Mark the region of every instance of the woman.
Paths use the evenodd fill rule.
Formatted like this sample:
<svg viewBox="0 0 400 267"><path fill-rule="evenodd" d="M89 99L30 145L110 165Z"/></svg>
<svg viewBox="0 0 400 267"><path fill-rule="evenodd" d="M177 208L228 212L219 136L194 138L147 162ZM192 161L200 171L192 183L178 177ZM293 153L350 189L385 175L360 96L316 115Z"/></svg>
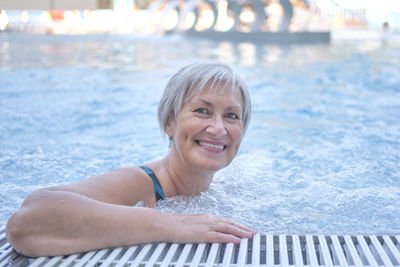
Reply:
<svg viewBox="0 0 400 267"><path fill-rule="evenodd" d="M229 66L221 63L197 63L186 66L174 75L168 83L159 104L158 115L160 125L163 132L168 135L170 142L170 152L162 159L139 166L122 168L108 173L92 177L76 183L37 190L27 197L22 206L10 219L7 225L7 238L17 251L28 256L48 256L69 254L103 248L154 242L198 243L203 242L228 242L239 243L242 238L251 238L256 232L229 219L207 214L190 215L166 213L152 208L158 199L180 195L196 195L208 189L215 172L227 166L236 155L250 118L251 105L246 84ZM136 206L143 201L144 207Z"/></svg>

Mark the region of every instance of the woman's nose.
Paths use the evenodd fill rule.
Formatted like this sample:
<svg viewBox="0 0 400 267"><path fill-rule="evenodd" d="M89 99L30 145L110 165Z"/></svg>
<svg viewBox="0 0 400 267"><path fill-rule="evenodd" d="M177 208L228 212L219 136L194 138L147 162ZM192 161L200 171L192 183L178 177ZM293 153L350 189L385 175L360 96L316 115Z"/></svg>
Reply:
<svg viewBox="0 0 400 267"><path fill-rule="evenodd" d="M209 126L207 128L207 132L215 136L215 137L219 137L224 136L227 132L222 118L217 117L213 117L210 122Z"/></svg>

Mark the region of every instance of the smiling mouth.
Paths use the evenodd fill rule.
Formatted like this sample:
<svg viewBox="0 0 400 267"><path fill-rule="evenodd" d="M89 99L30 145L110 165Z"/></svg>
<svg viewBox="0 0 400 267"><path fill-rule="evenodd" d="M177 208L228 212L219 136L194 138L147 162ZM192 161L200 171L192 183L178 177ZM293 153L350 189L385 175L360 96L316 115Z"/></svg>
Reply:
<svg viewBox="0 0 400 267"><path fill-rule="evenodd" d="M199 145L209 147L214 149L221 150L225 149L226 145L222 145L214 144L202 141L196 141Z"/></svg>

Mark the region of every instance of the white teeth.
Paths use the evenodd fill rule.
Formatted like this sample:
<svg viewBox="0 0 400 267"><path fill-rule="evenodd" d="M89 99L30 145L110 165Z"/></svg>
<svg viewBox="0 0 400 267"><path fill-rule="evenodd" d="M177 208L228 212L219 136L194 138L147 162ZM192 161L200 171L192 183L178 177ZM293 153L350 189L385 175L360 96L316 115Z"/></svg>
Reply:
<svg viewBox="0 0 400 267"><path fill-rule="evenodd" d="M200 141L199 140L199 144L203 146L206 146L214 148L221 150L225 147L222 145L217 145L204 142Z"/></svg>

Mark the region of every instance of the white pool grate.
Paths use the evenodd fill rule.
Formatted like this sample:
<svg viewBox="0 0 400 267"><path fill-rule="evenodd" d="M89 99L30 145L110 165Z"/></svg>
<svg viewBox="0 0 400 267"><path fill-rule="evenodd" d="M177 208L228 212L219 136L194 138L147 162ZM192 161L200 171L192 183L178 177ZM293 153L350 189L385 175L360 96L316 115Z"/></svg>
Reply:
<svg viewBox="0 0 400 267"><path fill-rule="evenodd" d="M42 257L34 259L29 259L17 254L6 240L4 226L0 231L0 267L7 266L80 266L185 266L400 266L400 235L396 236L343 236L331 235L327 236L319 235L257 235L251 239L242 241L240 245L216 243L210 244L188 244L160 243L110 249L106 249L62 257Z"/></svg>

